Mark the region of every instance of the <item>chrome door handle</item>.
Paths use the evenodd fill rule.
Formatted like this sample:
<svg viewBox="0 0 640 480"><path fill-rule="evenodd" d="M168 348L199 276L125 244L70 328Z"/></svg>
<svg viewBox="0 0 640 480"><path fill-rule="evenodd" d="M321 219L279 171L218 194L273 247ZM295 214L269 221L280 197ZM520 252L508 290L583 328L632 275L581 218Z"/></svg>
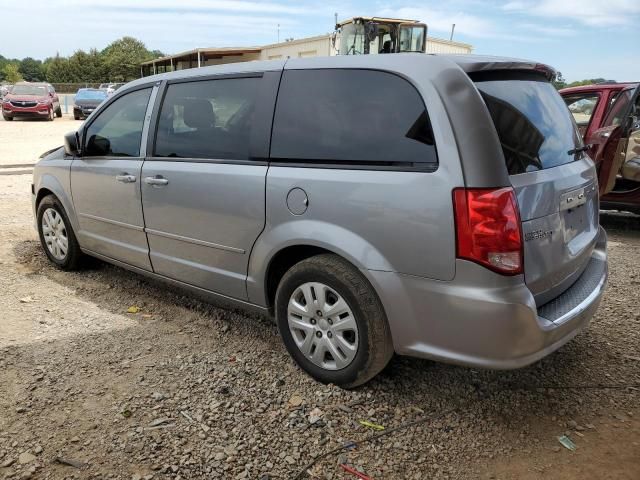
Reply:
<svg viewBox="0 0 640 480"><path fill-rule="evenodd" d="M145 177L144 180L145 184L146 184L154 186L164 186L168 184L169 183L168 179L164 178L160 176L156 176L152 177Z"/></svg>
<svg viewBox="0 0 640 480"><path fill-rule="evenodd" d="M116 175L116 180L123 183L132 183L136 182L136 176L128 174L124 173L126 174Z"/></svg>

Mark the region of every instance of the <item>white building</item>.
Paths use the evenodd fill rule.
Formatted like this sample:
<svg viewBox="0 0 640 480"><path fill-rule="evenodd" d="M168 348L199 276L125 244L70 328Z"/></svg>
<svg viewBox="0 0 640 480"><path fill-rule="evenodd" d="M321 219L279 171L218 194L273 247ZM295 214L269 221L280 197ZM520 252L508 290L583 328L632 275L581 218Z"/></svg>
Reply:
<svg viewBox="0 0 640 480"><path fill-rule="evenodd" d="M229 63L257 60L267 60L321 56L331 56L337 54L332 42L332 35L327 34L318 36L299 39L258 47L233 47L211 48L198 48L177 54L159 58L145 62L141 66L141 72L143 76L170 71ZM426 47L426 53L453 53L462 54L471 53L473 47L468 44L427 36Z"/></svg>

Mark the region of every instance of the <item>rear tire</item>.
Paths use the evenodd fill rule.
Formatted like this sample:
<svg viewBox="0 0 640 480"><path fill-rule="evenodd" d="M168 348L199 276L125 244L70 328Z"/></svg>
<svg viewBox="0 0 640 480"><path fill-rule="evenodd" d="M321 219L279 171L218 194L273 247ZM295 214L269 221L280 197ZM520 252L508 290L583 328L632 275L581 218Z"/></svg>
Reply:
<svg viewBox="0 0 640 480"><path fill-rule="evenodd" d="M78 115L74 115L74 119L76 120L80 120L80 117Z"/></svg>
<svg viewBox="0 0 640 480"><path fill-rule="evenodd" d="M322 254L301 261L285 273L277 289L275 301L276 319L280 334L289 353L300 367L320 382L336 384L344 388L353 388L365 383L384 369L394 353L390 330L383 307L373 288L359 270L345 260L333 254ZM305 298L312 298L310 303Z"/></svg>
<svg viewBox="0 0 640 480"><path fill-rule="evenodd" d="M42 199L37 208L37 223L39 236L41 244L49 260L63 270L70 271L78 269L84 259L84 255L81 251L70 222L65 211L60 202L54 195L48 195Z"/></svg>
<svg viewBox="0 0 640 480"><path fill-rule="evenodd" d="M4 120L7 121L13 121L13 116L9 116L3 115Z"/></svg>
<svg viewBox="0 0 640 480"><path fill-rule="evenodd" d="M58 107L55 113L57 118L61 118L62 116L62 114L61 107Z"/></svg>

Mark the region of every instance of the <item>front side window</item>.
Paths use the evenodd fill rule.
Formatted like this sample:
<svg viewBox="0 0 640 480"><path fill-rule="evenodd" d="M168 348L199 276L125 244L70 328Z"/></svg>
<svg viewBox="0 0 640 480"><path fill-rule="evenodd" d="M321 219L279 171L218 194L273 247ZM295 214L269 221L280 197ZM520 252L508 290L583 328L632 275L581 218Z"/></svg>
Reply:
<svg viewBox="0 0 640 480"><path fill-rule="evenodd" d="M85 134L85 147L83 151L83 156L118 157L138 157L140 153L140 147L145 116L151 92L151 87L126 94L116 100L105 108L88 127Z"/></svg>
<svg viewBox="0 0 640 480"><path fill-rule="evenodd" d="M423 26L402 26L400 29L400 52L424 52L424 42L426 35L426 28Z"/></svg>
<svg viewBox="0 0 640 480"><path fill-rule="evenodd" d="M285 71L280 85L272 135L271 156L274 161L355 164L385 166L411 166L428 164L432 169L438 162L431 126L423 100L417 90L407 81L396 75L380 71L366 70L293 70Z"/></svg>
<svg viewBox="0 0 640 480"><path fill-rule="evenodd" d="M251 131L260 77L250 77L186 82L169 85L161 109L154 151L155 157L218 159L248 160Z"/></svg>

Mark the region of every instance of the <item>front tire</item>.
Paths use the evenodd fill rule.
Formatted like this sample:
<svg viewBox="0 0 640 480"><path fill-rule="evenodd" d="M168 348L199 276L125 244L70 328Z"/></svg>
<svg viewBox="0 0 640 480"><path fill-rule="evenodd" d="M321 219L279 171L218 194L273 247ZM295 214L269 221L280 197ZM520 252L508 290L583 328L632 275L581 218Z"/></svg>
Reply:
<svg viewBox="0 0 640 480"><path fill-rule="evenodd" d="M57 108L55 113L57 118L61 118L62 116L62 114L61 107L59 107Z"/></svg>
<svg viewBox="0 0 640 480"><path fill-rule="evenodd" d="M3 115L4 120L7 121L13 121L13 116L9 116Z"/></svg>
<svg viewBox="0 0 640 480"><path fill-rule="evenodd" d="M59 200L54 195L48 195L42 199L37 208L37 219L38 231L41 244L49 260L62 269L69 271L78 269L84 257L82 253L66 213Z"/></svg>
<svg viewBox="0 0 640 480"><path fill-rule="evenodd" d="M391 335L383 307L373 288L359 270L343 259L333 254L322 254L304 260L295 265L284 275L276 292L275 306L277 324L287 350L299 366L314 378L324 383L332 383L345 388L353 388L365 383L379 373L387 364L393 354Z"/></svg>

